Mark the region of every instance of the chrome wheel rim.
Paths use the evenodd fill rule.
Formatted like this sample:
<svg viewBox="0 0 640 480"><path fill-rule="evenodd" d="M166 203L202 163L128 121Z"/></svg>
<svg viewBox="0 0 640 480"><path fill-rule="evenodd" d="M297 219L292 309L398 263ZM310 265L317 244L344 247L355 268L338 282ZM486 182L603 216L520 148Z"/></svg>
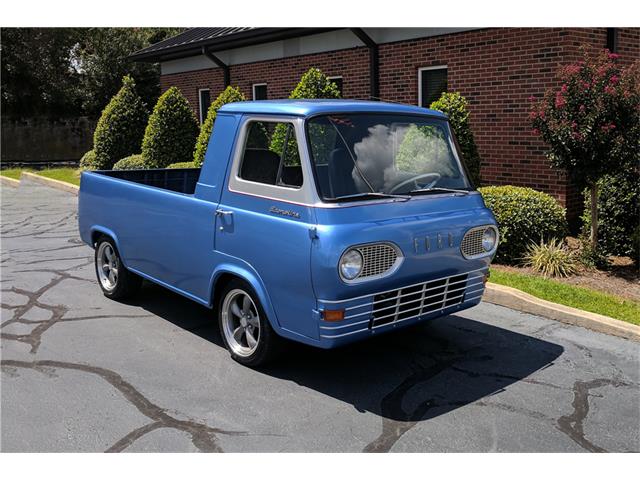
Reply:
<svg viewBox="0 0 640 480"><path fill-rule="evenodd" d="M118 257L112 245L107 242L104 242L100 244L97 255L97 266L98 276L102 286L105 290L110 291L114 290L117 284L120 265Z"/></svg>
<svg viewBox="0 0 640 480"><path fill-rule="evenodd" d="M221 309L223 332L230 349L236 354L243 357L247 357L254 353L257 348L260 338L261 331L260 326L260 320L256 306L250 296L244 291L240 289L234 289L227 294L225 298Z"/></svg>

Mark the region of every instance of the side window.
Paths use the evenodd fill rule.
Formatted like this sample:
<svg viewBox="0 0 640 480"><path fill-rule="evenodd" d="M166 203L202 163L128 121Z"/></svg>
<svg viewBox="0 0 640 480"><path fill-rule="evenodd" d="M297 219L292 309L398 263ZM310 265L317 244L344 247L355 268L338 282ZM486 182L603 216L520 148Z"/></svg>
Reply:
<svg viewBox="0 0 640 480"><path fill-rule="evenodd" d="M249 181L278 186L293 188L300 188L303 183L303 177L294 125L286 122L269 122L255 121L250 123L248 130L239 173L240 178Z"/></svg>

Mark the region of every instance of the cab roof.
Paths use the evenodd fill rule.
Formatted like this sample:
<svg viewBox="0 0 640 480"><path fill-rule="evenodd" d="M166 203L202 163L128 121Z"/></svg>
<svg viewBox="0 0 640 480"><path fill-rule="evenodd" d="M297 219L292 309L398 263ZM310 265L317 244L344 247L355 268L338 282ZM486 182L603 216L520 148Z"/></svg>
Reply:
<svg viewBox="0 0 640 480"><path fill-rule="evenodd" d="M436 116L442 118L448 118L442 112L411 105L372 101L323 99L309 100L287 99L283 100L272 100L250 101L229 103L222 106L218 112L222 113L249 114L290 115L306 117L322 114L333 113L379 113L425 115Z"/></svg>

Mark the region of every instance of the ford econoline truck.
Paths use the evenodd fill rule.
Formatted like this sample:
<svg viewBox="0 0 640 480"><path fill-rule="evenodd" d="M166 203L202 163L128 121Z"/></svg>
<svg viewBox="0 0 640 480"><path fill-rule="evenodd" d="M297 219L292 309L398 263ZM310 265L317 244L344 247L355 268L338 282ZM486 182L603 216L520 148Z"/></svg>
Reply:
<svg viewBox="0 0 640 480"><path fill-rule="evenodd" d="M79 227L82 240L95 249L95 267L99 285L107 298L118 299L133 295L145 278L214 310L223 339L233 359L254 367L268 360L282 343L281 337L327 349L478 305L498 243L496 220L469 179L448 120L442 113L412 106L374 102L338 100L287 100L231 103L219 109L202 168L83 172L79 196Z"/></svg>

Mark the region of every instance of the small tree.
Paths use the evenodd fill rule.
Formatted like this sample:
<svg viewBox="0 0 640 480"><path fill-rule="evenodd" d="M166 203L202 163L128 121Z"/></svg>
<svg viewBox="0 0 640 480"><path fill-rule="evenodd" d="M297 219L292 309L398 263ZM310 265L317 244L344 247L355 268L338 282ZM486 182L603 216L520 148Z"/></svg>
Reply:
<svg viewBox="0 0 640 480"><path fill-rule="evenodd" d="M289 99L335 99L340 98L340 92L336 84L329 79L319 68L312 67L302 76L300 81L291 93ZM286 126L281 124L277 126L272 138L270 149L276 153L281 154L283 149L286 132ZM293 153L290 158L299 162L298 153L296 149L295 141L291 139L288 144L287 150Z"/></svg>
<svg viewBox="0 0 640 480"><path fill-rule="evenodd" d="M145 164L150 168L164 168L173 163L191 161L198 130L198 122L187 101L178 88L172 86L158 99L145 131L142 147L142 154Z"/></svg>
<svg viewBox="0 0 640 480"><path fill-rule="evenodd" d="M104 109L94 132L94 143L95 159L92 164L95 169L111 169L115 163L120 159L139 152L148 117L148 111L142 100L136 92L134 80L129 76L125 76L122 80L122 86L119 92L115 95Z"/></svg>
<svg viewBox="0 0 640 480"><path fill-rule="evenodd" d="M450 123L461 149L464 160L472 180L476 185L480 185L480 165L481 161L471 128L469 122L470 113L468 109L468 102L459 92L444 92L439 99L433 102L430 106L431 109L440 111L446 114L449 118Z"/></svg>
<svg viewBox="0 0 640 480"><path fill-rule="evenodd" d="M246 101L245 97L237 87L228 86L214 101L209 107L206 118L201 127L196 143L193 160L194 164L198 167L202 166L210 137L219 108L228 103Z"/></svg>
<svg viewBox="0 0 640 480"><path fill-rule="evenodd" d="M590 192L591 216L591 248L597 249L598 233L597 182L605 174L610 174L637 167L640 138L640 65L637 61L631 66L623 69L616 62L618 56L606 50L593 57L583 46L584 60L562 68L558 75L561 84L558 89L549 89L542 100L532 105L531 120L534 127L533 134L540 135L550 148L547 155L553 167L566 169L569 176L579 188L588 188Z"/></svg>

